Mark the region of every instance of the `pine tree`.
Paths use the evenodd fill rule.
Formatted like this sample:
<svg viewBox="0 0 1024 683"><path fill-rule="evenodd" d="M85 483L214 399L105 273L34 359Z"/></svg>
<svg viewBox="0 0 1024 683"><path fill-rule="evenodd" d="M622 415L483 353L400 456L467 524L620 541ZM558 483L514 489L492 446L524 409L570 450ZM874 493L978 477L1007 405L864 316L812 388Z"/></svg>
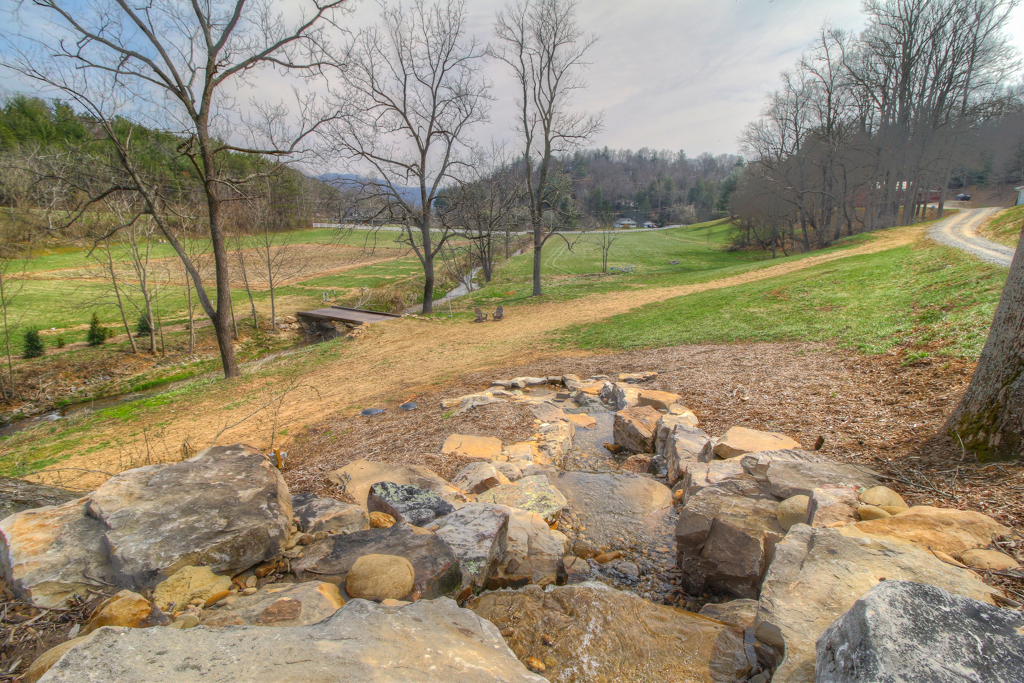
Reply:
<svg viewBox="0 0 1024 683"><path fill-rule="evenodd" d="M108 330L101 326L98 315L95 311L92 316L89 329L87 335L87 341L90 346L97 346L103 344L110 334Z"/></svg>
<svg viewBox="0 0 1024 683"><path fill-rule="evenodd" d="M24 335L23 357L27 359L32 358L36 358L42 356L44 352L44 345L42 340L39 335L38 331L34 330L27 330Z"/></svg>

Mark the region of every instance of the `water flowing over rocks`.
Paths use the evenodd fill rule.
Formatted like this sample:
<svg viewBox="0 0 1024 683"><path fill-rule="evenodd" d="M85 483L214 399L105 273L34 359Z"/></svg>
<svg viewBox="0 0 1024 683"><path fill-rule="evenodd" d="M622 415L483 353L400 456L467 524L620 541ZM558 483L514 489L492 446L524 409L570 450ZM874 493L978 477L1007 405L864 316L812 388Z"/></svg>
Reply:
<svg viewBox="0 0 1024 683"><path fill-rule="evenodd" d="M210 683L214 681L234 681L250 683L279 683L283 681L316 681L320 683L423 683L445 681L476 683L544 683L544 679L529 672L514 656L493 624L446 598L398 607L386 607L362 600L351 601L327 619L315 624L284 629L243 626L217 628L100 630L90 641L72 649L51 668L43 680L47 683L133 683L167 681L178 683Z"/></svg>
<svg viewBox="0 0 1024 683"><path fill-rule="evenodd" d="M817 641L816 683L867 683L871 681L903 681L907 683L958 683L962 681L989 683L1018 680L1024 675L1024 614L1000 608L923 583L887 580L876 586L855 602L851 609L829 626Z"/></svg>
<svg viewBox="0 0 1024 683"><path fill-rule="evenodd" d="M746 650L743 630L674 608L656 605L620 591L596 584L584 584L543 590L532 586L520 591L500 591L484 594L472 604L473 611L501 627L511 650L522 660L534 658L544 663L544 676L554 683L610 683L614 681L669 680L680 683L699 682L731 683L749 672L753 664L753 653Z"/></svg>

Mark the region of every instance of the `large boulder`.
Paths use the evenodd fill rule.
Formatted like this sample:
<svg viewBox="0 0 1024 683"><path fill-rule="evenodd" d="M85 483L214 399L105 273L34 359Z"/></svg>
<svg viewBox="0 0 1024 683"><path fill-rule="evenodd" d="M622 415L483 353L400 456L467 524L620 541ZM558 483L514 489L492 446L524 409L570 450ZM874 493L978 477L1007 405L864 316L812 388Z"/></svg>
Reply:
<svg viewBox="0 0 1024 683"><path fill-rule="evenodd" d="M850 535L859 534L890 540L910 542L924 548L952 555L956 555L971 549L988 547L998 537L1010 535L1012 530L980 512L924 506L915 506L896 515L880 519L858 522L851 527Z"/></svg>
<svg viewBox="0 0 1024 683"><path fill-rule="evenodd" d="M870 683L876 681L899 681L907 683L998 683L1021 679L1024 674L1024 616L1019 612L1003 609L922 583L886 580L858 599L848 611L827 628L817 641L816 683Z"/></svg>
<svg viewBox="0 0 1024 683"><path fill-rule="evenodd" d="M294 518L298 520L298 528L305 533L315 534L319 532L336 533L349 533L360 530L364 527L368 520L367 512L359 505L343 502L333 498L320 497L309 493L292 495L292 505Z"/></svg>
<svg viewBox="0 0 1024 683"><path fill-rule="evenodd" d="M44 507L61 505L80 498L81 494L63 489L44 485L19 479L0 477L0 520L5 518L17 512Z"/></svg>
<svg viewBox="0 0 1024 683"><path fill-rule="evenodd" d="M495 487L477 496L480 503L488 503L526 510L540 514L548 524L554 524L563 512L567 503L563 494L549 483L548 477L541 475L522 477L515 483Z"/></svg>
<svg viewBox="0 0 1024 683"><path fill-rule="evenodd" d="M641 540L643 536L655 532L668 515L672 504L672 493L666 486L648 477L623 474L572 472L549 472L548 480L566 499L573 525L585 527L586 538L597 547L631 545Z"/></svg>
<svg viewBox="0 0 1024 683"><path fill-rule="evenodd" d="M877 473L860 466L837 463L794 461L785 461L774 458L767 468L766 476L772 494L781 499L786 499L798 495L810 496L813 489L828 486L844 486L862 489L869 489L878 485Z"/></svg>
<svg viewBox="0 0 1024 683"><path fill-rule="evenodd" d="M300 581L320 580L343 586L348 573L359 557L372 554L401 556L410 561L415 573L413 589L405 600L430 599L448 594L460 587L461 577L458 560L448 545L439 537L430 533L418 534L406 524L397 524L389 528L369 529L342 536L332 536L307 546L304 556L290 563L292 571Z"/></svg>
<svg viewBox="0 0 1024 683"><path fill-rule="evenodd" d="M432 491L405 484L398 484L384 480L371 486L367 500L367 508L369 512L382 512L389 515L397 521L403 521L416 526L425 526L437 518L453 512L455 507Z"/></svg>
<svg viewBox="0 0 1024 683"><path fill-rule="evenodd" d="M716 441L714 448L714 452L718 457L726 459L763 451L769 451L802 448L799 443L783 434L774 432L765 432L737 426L729 429L724 436Z"/></svg>
<svg viewBox="0 0 1024 683"><path fill-rule="evenodd" d="M266 585L253 594L232 596L226 599L226 606L203 610L200 625L211 627L240 626L244 625L277 627L292 627L313 624L329 617L345 604L336 585L319 580L300 583Z"/></svg>
<svg viewBox="0 0 1024 683"><path fill-rule="evenodd" d="M751 498L712 487L703 489L689 499L680 510L675 533L677 549L677 566L683 570L683 586L692 594L700 594L708 586L727 591L741 598L757 598L761 581L772 557L775 544L783 538L784 533L776 518L776 501L759 498Z"/></svg>
<svg viewBox="0 0 1024 683"><path fill-rule="evenodd" d="M561 532L551 529L542 516L530 511L499 506L509 514L507 533L507 547L487 585L491 589L517 587L532 583L542 586L565 582L566 576L563 559L569 548L568 539Z"/></svg>
<svg viewBox="0 0 1024 683"><path fill-rule="evenodd" d="M365 460L356 460L330 473L327 478L337 485L359 505L365 507L370 487L374 484L383 481L388 481L400 484L409 484L418 488L433 491L449 502L465 498L458 489L429 469L418 465L374 462Z"/></svg>
<svg viewBox="0 0 1024 683"><path fill-rule="evenodd" d="M605 586L593 583L545 589L531 586L521 591L498 591L485 594L472 603L473 611L506 630L506 642L522 661L532 658L540 661L549 680L561 683L609 683L620 681L732 682L745 677L753 663L753 653L744 646L743 630L678 609L655 604Z"/></svg>
<svg viewBox="0 0 1024 683"><path fill-rule="evenodd" d="M991 602L992 590L971 573L940 561L932 554L909 545L868 538L851 537L844 534L848 528L814 528L798 523L775 548L774 558L762 584L756 634L758 639L775 647L782 657L772 681L776 683L812 683L815 675L815 642L828 626L851 607L862 596L882 581L913 581L937 586L951 592L971 598Z"/></svg>
<svg viewBox="0 0 1024 683"><path fill-rule="evenodd" d="M627 451L638 453L655 453L655 434L661 414L654 408L647 406L635 406L618 411L615 415L613 426L613 441Z"/></svg>
<svg viewBox="0 0 1024 683"><path fill-rule="evenodd" d="M699 428L675 421L671 415L665 415L658 421L655 443L655 451L666 458L668 469L668 481L670 486L674 486L682 476L688 463L705 462L714 457L711 451L712 444L709 435Z"/></svg>
<svg viewBox="0 0 1024 683"><path fill-rule="evenodd" d="M265 457L241 445L211 448L184 462L138 468L114 476L87 497L61 506L17 513L0 522L0 567L18 595L42 606L60 607L69 596L106 584L138 591L151 588L184 566L204 564L217 573L236 574L283 552L292 520L291 498L281 474Z"/></svg>
<svg viewBox="0 0 1024 683"><path fill-rule="evenodd" d="M352 601L320 623L284 629L242 626L220 628L99 630L91 640L72 649L51 668L43 680L49 683L133 683L168 681L179 683L210 683L214 681L244 681L248 683L279 683L283 681L315 681L319 683L424 683L436 681L455 681L470 683L546 683L544 679L529 672L507 647L497 629L489 622L445 598L398 607L386 607L362 600Z"/></svg>
<svg viewBox="0 0 1024 683"><path fill-rule="evenodd" d="M432 527L437 535L448 544L458 559L463 578L462 583L463 588L469 587L476 591L482 590L506 553L508 545L509 509L500 506L477 503L466 505L458 510L438 519Z"/></svg>

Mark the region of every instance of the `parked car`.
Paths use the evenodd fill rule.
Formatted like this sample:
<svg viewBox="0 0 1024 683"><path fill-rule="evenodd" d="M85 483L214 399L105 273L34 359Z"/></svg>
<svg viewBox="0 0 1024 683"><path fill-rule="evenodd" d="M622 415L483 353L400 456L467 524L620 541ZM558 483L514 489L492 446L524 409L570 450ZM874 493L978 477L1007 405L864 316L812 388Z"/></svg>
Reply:
<svg viewBox="0 0 1024 683"><path fill-rule="evenodd" d="M963 193L957 195L956 198L957 201L969 201L971 200L971 196L972 195Z"/></svg>

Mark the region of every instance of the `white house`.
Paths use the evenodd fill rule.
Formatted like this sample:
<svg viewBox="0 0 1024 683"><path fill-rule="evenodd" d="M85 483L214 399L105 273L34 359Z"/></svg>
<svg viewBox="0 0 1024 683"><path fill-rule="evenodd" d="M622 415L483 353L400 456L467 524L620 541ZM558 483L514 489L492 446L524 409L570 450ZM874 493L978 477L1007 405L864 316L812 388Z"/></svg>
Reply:
<svg viewBox="0 0 1024 683"><path fill-rule="evenodd" d="M627 218L621 218L616 220L614 224L614 228L636 228L638 224L634 220Z"/></svg>
<svg viewBox="0 0 1024 683"><path fill-rule="evenodd" d="M1013 188L1018 192L1018 196L1017 200L1016 205L1024 205L1024 186Z"/></svg>

